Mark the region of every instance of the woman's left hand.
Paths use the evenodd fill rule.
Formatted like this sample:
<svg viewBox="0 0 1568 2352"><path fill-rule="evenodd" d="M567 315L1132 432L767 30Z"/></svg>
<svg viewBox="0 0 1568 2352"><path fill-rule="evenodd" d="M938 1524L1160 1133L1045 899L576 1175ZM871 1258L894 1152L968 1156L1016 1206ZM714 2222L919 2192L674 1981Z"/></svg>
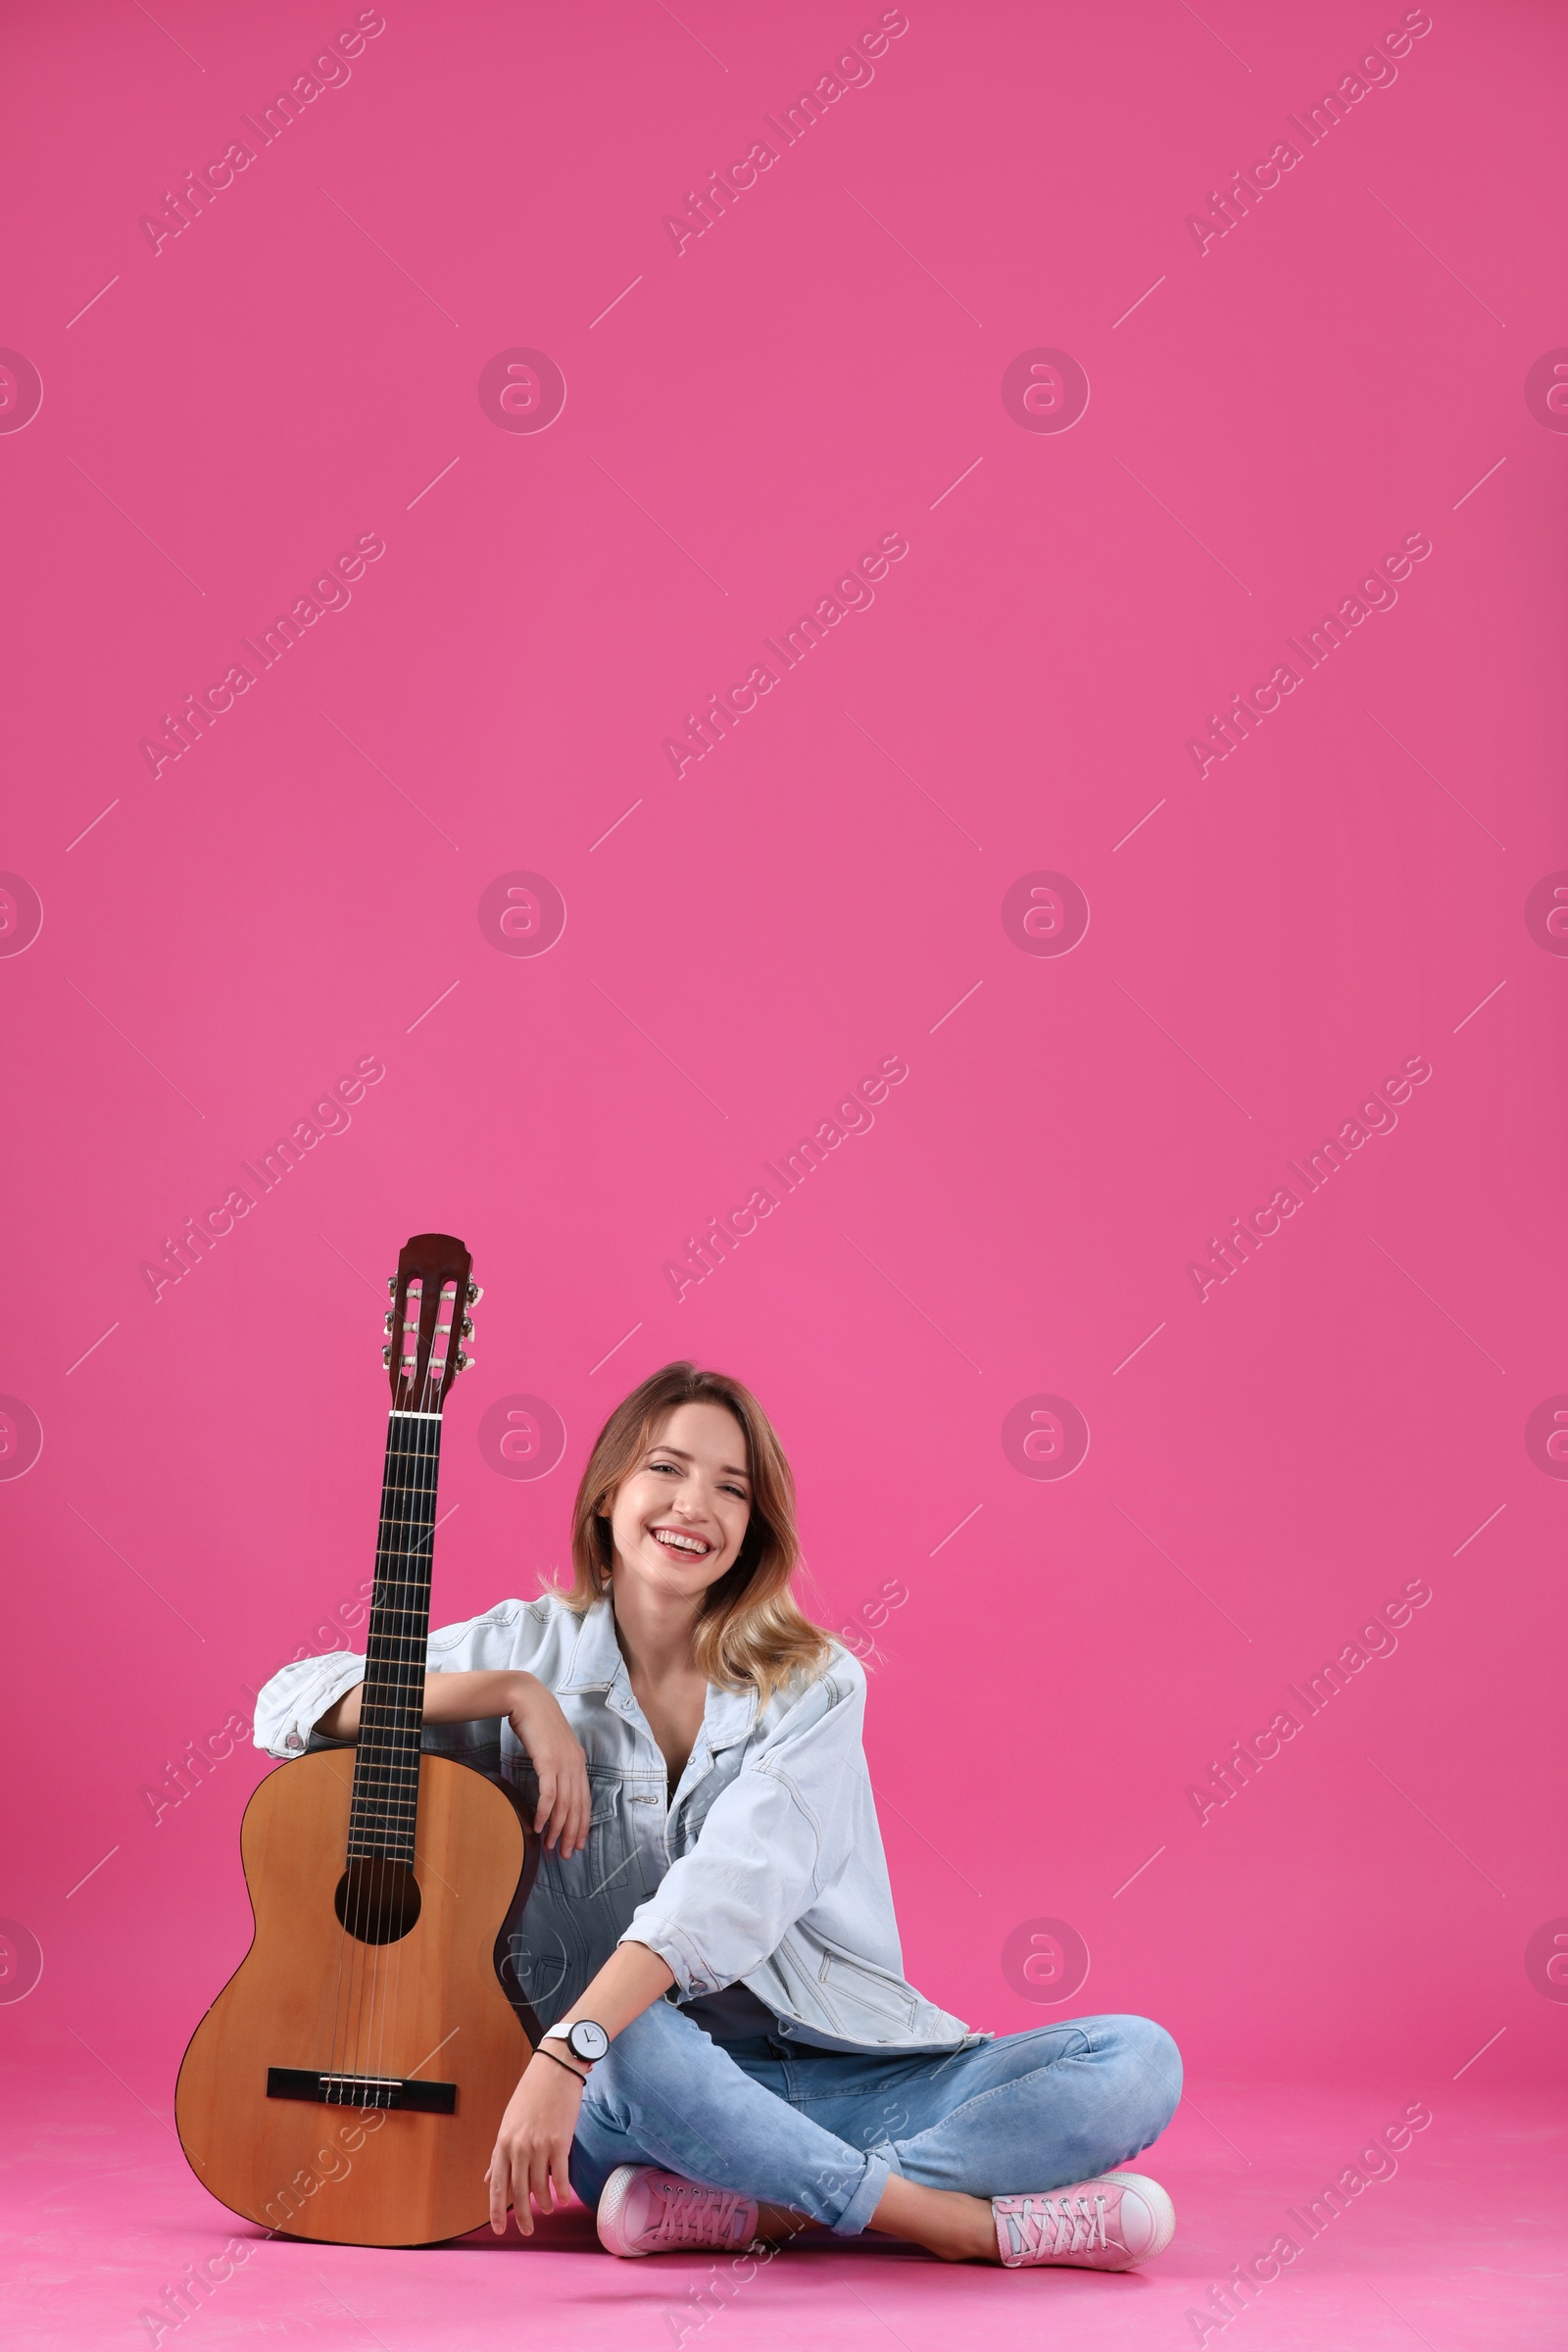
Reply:
<svg viewBox="0 0 1568 2352"><path fill-rule="evenodd" d="M504 2114L486 2179L490 2187L490 2224L496 2234L504 2234L509 2204L514 2212L519 2232L531 2235L533 2227L530 2198L541 2214L552 2213L569 2201L568 2161L582 2097L582 2080L573 2062L536 2053L525 2069Z"/></svg>

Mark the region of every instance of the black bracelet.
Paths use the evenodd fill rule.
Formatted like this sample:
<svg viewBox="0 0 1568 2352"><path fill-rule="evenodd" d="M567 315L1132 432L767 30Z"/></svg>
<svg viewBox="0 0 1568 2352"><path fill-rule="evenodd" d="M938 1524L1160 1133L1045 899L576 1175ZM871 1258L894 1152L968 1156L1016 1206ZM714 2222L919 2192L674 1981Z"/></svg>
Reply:
<svg viewBox="0 0 1568 2352"><path fill-rule="evenodd" d="M534 2055L544 2055L572 2075L582 2083L586 2083L587 2076L567 2061L557 2057L555 2053L547 2048L542 2041L536 2048Z"/></svg>

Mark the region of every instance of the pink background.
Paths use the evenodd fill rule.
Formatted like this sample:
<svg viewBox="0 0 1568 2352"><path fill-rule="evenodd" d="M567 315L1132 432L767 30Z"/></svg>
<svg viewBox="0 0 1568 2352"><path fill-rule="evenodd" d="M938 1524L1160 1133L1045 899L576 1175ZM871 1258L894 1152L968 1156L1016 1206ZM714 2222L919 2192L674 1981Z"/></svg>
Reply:
<svg viewBox="0 0 1568 2352"><path fill-rule="evenodd" d="M1404 15L1374 7L1082 10L919 5L860 85L678 254L663 219L826 70L877 8L401 9L289 129L156 255L141 224L357 12L119 6L13 11L3 137L13 252L1 337L41 372L42 409L0 444L10 550L0 590L13 673L1 862L40 896L42 932L0 965L12 1145L1 1387L39 1417L42 1457L0 1494L11 1570L4 1913L39 1939L43 1981L0 2021L12 2053L90 2045L160 2113L186 2034L246 1941L235 1827L264 1761L245 1745L154 1825L151 1789L369 1575L382 1432L381 1282L413 1230L460 1232L485 1286L473 1370L449 1403L435 1614L457 1619L563 1566L572 1488L599 1421L647 1369L688 1353L755 1386L794 1459L816 1613L842 1628L892 1581L867 1736L912 1979L976 2024L1006 2031L1085 2008L1156 2015L1205 2080L1366 2081L1412 2100L1532 2083L1558 2062L1568 2014L1526 1975L1526 1940L1568 1906L1548 1807L1560 1778L1563 1485L1526 1450L1527 1417L1568 1385L1560 1322L1564 963L1525 901L1568 857L1562 812L1563 467L1568 448L1525 375L1568 337L1558 145L1568 25L1549 6L1441 6L1396 71L1204 252L1186 222ZM1240 1273L1200 1300L1187 1265L1412 1055L1433 1075ZM1187 1790L1415 1577L1433 1599L1240 1796L1200 1825ZM908 1077L716 1271L677 1301L664 1266L888 1055ZM887 533L909 552L710 755L675 775L665 742ZM1187 743L1412 533L1433 552L1240 749L1200 776ZM359 1059L385 1065L351 1116L155 1303L141 1269ZM153 773L139 746L366 533L386 552L189 753ZM1001 397L1008 364L1041 346L1072 355L1092 396L1070 432L1023 430ZM564 1458L535 1481L498 1476L476 1438L483 1411L527 1393L563 1417ZM1070 1478L1023 1477L1002 1446L1004 1416L1040 1393L1070 1399L1092 1439ZM1072 877L1092 919L1069 955L1025 954L1001 919L1004 893L1040 869ZM1069 1922L1092 1963L1067 2009L1027 1998L1003 1946L1035 1918ZM500 953L478 901L514 870L548 876L567 920L546 955ZM549 355L567 392L547 432L500 430L479 373L517 347Z"/></svg>

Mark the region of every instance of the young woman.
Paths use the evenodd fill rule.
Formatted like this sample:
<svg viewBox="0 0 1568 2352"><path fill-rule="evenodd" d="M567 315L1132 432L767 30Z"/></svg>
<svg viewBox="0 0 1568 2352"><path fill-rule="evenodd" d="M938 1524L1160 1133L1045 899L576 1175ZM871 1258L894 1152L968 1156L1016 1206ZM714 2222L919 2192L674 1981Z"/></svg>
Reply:
<svg viewBox="0 0 1568 2352"><path fill-rule="evenodd" d="M1126 2269L1164 2249L1175 2222L1166 2191L1123 2165L1162 2132L1180 2097L1181 2061L1162 2028L1133 2016L1090 2017L998 2037L971 2032L906 1984L861 1737L866 1678L855 1658L803 1616L789 1592L798 1554L790 1466L760 1404L738 1381L677 1362L649 1377L612 1415L592 1451L572 1516L573 1586L431 1635L423 1715L482 1761L487 1736L541 1836L540 1869L510 1944L519 1992L547 2026L506 2110L488 2173L492 2227L504 2232L509 2207L525 2234L572 2189L597 2212L600 2240L615 2254L738 2249L820 2224L848 2236L871 2227L949 2259ZM363 1659L337 1654L285 1667L261 1693L255 1739L276 1756L357 1734Z"/></svg>

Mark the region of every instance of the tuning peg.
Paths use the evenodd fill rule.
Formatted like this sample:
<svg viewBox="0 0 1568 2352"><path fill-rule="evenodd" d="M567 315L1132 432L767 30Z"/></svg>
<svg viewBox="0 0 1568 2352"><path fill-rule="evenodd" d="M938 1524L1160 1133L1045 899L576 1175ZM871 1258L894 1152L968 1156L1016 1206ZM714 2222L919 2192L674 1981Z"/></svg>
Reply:
<svg viewBox="0 0 1568 2352"><path fill-rule="evenodd" d="M466 1284L466 1304L470 1306L477 1304L484 1295L482 1288L471 1280Z"/></svg>
<svg viewBox="0 0 1568 2352"><path fill-rule="evenodd" d="M470 1339L474 1332L474 1324L471 1316L466 1314L462 1317L460 1328L462 1338Z"/></svg>
<svg viewBox="0 0 1568 2352"><path fill-rule="evenodd" d="M460 1373L471 1367L471 1358L461 1348L456 1352L455 1363L456 1371Z"/></svg>
<svg viewBox="0 0 1568 2352"><path fill-rule="evenodd" d="M390 1369L392 1361L392 1348L389 1345L382 1348L382 1361L384 1367Z"/></svg>
<svg viewBox="0 0 1568 2352"><path fill-rule="evenodd" d="M395 1317L393 1311L388 1311L384 1319L384 1332L390 1336L395 1330Z"/></svg>
<svg viewBox="0 0 1568 2352"><path fill-rule="evenodd" d="M394 1275L387 1278L387 1287L389 1295L395 1297L397 1285L397 1277Z"/></svg>

